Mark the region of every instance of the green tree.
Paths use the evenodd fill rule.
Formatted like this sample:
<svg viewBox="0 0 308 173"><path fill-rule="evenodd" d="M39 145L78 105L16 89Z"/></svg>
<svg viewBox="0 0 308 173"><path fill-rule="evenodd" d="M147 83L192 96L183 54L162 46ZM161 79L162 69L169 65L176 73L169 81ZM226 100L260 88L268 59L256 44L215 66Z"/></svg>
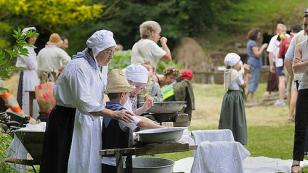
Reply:
<svg viewBox="0 0 308 173"><path fill-rule="evenodd" d="M202 33L210 31L214 28L219 27L221 19L220 18L221 14L225 12L233 4L241 0L193 0L195 1L187 0L162 0L158 1L148 0L127 0L123 1L117 0L105 0L104 3L107 7L111 4L116 4L113 10L114 12L111 18L103 18L96 24L110 29L114 32L119 43L124 44L125 48L131 48L134 42L139 39L139 26L143 21L150 20L154 20L160 23L162 27L162 35L169 37L169 43L171 46L175 45L178 39L185 36L197 37Z"/></svg>
<svg viewBox="0 0 308 173"><path fill-rule="evenodd" d="M16 45L11 49L0 49L0 79L6 79L10 77L11 73L12 73L20 69L20 68L15 67L14 63L17 58L18 57L24 55L24 56L28 55L27 49L23 47L29 44L24 40L29 37L33 37L38 35L38 33L30 31L25 34L22 34L21 29L17 29L19 30L15 30L13 36L16 40Z"/></svg>
<svg viewBox="0 0 308 173"><path fill-rule="evenodd" d="M54 32L59 32L83 22L88 21L100 16L104 7L102 3L92 3L88 0L48 0L44 1L40 0L0 0L0 48L7 47L9 43L13 41L13 38L9 37L11 31L18 26L37 26L42 29Z"/></svg>
<svg viewBox="0 0 308 173"><path fill-rule="evenodd" d="M24 44L23 38L19 31L15 31L12 38L12 30L18 26L34 26L52 32L60 32L66 30L71 27L76 27L80 23L92 20L102 15L103 9L104 7L102 3L93 3L88 0L48 0L44 1L40 0L0 0L0 78L4 79L9 77L10 74L17 69L14 65L17 57L20 55L24 55L25 51L22 47ZM16 42L14 41L17 40L17 44L13 49L11 45Z"/></svg>

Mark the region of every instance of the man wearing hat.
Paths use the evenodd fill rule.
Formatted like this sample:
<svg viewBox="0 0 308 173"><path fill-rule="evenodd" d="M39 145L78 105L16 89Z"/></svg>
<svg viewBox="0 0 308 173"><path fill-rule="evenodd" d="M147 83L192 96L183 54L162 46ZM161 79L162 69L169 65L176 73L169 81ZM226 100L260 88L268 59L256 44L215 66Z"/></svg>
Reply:
<svg viewBox="0 0 308 173"><path fill-rule="evenodd" d="M38 72L41 79L42 80L47 81L45 80L51 81L55 81L56 78L59 72L63 70L64 66L71 60L70 56L62 49L60 47L63 43L62 39L61 38L58 33L54 33L50 35L49 40L46 45L45 48L41 49L37 56L38 64ZM43 73L47 73L49 78L50 79L42 79Z"/></svg>
<svg viewBox="0 0 308 173"><path fill-rule="evenodd" d="M105 108L103 101L104 91L107 74L104 74L103 67L107 65L112 58L115 49L116 43L113 37L113 33L106 30L98 30L86 42L87 48L73 57L74 59L68 63L56 82L54 93L57 104L50 114L45 134L41 166L41 173L64 173L68 172L75 173L101 173L101 158L99 154L102 139L101 132L101 117L109 117L115 119L122 120L126 122L131 122L131 118L132 114L125 110L113 111Z"/></svg>
<svg viewBox="0 0 308 173"><path fill-rule="evenodd" d="M148 128L160 128L160 126L154 122L147 118L140 116L133 116L133 123L127 123L123 121L109 118L104 118L103 121L102 149L126 148L130 147L133 142L133 132L137 127ZM108 80L106 90L110 101L106 103L106 108L114 111L121 110L125 110L124 105L129 98L129 94L135 90L135 87L131 86L127 80L123 72L118 69L113 69L108 75ZM114 157L103 157L102 162L103 163L102 168L102 173L116 173L116 163ZM127 158L126 162L126 169L132 168ZM126 170L127 173L132 170Z"/></svg>

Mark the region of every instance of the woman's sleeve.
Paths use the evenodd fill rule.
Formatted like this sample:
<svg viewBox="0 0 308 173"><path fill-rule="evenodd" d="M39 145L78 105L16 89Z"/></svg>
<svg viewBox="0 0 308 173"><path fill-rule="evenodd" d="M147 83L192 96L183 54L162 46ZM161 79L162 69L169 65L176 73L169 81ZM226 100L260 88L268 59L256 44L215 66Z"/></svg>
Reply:
<svg viewBox="0 0 308 173"><path fill-rule="evenodd" d="M22 67L33 70L37 70L38 66L37 67L37 63L33 62L34 61L30 58L32 57L26 56L21 56L20 58L19 56L18 63L15 65L18 67ZM36 60L36 57L35 58Z"/></svg>
<svg viewBox="0 0 308 173"><path fill-rule="evenodd" d="M88 76L93 75L93 74L86 69L84 69L81 67L79 67L72 72L69 78L69 83L73 97L76 102L76 108L81 112L85 114L89 114L91 112L97 112L102 111L104 107L103 102L96 101L93 97L91 93L93 89L92 87L91 89L90 77ZM96 93L99 94L104 94L102 93Z"/></svg>

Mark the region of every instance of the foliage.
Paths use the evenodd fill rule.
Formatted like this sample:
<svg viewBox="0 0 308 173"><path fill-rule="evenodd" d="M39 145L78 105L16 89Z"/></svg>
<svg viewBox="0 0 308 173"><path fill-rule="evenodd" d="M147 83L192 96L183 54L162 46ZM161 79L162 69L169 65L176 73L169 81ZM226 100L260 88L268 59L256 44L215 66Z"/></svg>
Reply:
<svg viewBox="0 0 308 173"><path fill-rule="evenodd" d="M114 56L113 56L112 60L109 65L109 69L122 69L126 67L131 64L131 50L128 50L124 51L119 51L115 52ZM163 74L163 70L169 67L176 67L178 70L180 67L180 66L176 64L172 61L167 62L159 61L158 65L157 66L157 72L161 74L162 72Z"/></svg>
<svg viewBox="0 0 308 173"><path fill-rule="evenodd" d="M9 165L4 163L3 159L4 159L7 148L8 148L11 141L11 137L8 135L0 132L0 142L1 140L0 145L0 172L7 173L14 173L18 172L16 171L9 166Z"/></svg>
<svg viewBox="0 0 308 173"><path fill-rule="evenodd" d="M27 50L24 46L29 46L27 42L25 40L30 37L35 37L39 34L38 33L31 31L30 31L25 34L22 33L20 28L16 30L15 29L13 36L16 40L16 45L11 49L0 49L0 79L7 79L11 74L13 72L20 69L20 68L15 67L14 63L18 56L26 56L28 55L28 51Z"/></svg>
<svg viewBox="0 0 308 173"><path fill-rule="evenodd" d="M13 28L17 26L36 26L39 31L48 32L60 32L66 30L70 27L78 27L77 24L89 21L101 16L103 7L104 7L102 3L92 3L91 0L50 0L46 1L38 0L12 0L8 1L4 0L0 0L0 48L7 48L0 51L0 78L8 78L11 72L17 70L17 69L14 65L18 53L25 54L26 49L22 48L23 43L18 40L19 35L14 34L14 37L10 37ZM12 49L10 49L13 42L17 39L18 46L16 46Z"/></svg>
<svg viewBox="0 0 308 173"><path fill-rule="evenodd" d="M128 51L119 51L115 52L115 53L109 65L109 69L122 69L126 67L131 64L131 50L126 50Z"/></svg>
<svg viewBox="0 0 308 173"><path fill-rule="evenodd" d="M225 30L229 32L244 31L253 27L266 27L271 29L275 27L276 23L281 22L286 23L284 24L291 25L300 24L302 20L303 13L307 5L307 1L297 0L280 0L278 4L276 0L261 0L257 1L243 0L239 3L235 3L230 5L230 10L226 11L226 12L219 15L219 21Z"/></svg>
<svg viewBox="0 0 308 173"><path fill-rule="evenodd" d="M101 14L102 12L103 5L100 3L89 5L86 0L65 0L67 1L59 0L47 0L49 1L33 0L28 1L26 0L12 0L8 1L4 0L0 0L0 4L2 11L2 15L9 17L14 17L15 21L17 19L26 21L29 23L35 24L48 29L54 30L58 30L64 26L70 26L95 18Z"/></svg>
<svg viewBox="0 0 308 173"><path fill-rule="evenodd" d="M163 0L159 1L141 0L128 0L124 1L114 0L105 0L104 2L107 6L111 3L117 2L115 12L111 19L112 20L104 20L98 23L105 27L111 28L117 37L120 44L124 44L124 48L131 48L133 44L139 37L139 25L146 20L154 20L160 23L162 27L162 35L169 38L169 44L173 47L178 39L185 36L197 36L201 33L209 30L216 25L217 17L221 12L229 7L232 2L236 2L240 0L219 0L221 1L213 0L197 0L193 1L187 0Z"/></svg>

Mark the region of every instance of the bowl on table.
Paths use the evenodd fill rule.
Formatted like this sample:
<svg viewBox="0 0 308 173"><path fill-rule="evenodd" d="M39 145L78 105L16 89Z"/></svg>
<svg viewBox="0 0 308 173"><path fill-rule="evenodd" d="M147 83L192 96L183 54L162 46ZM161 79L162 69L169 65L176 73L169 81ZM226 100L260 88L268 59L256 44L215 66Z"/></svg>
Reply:
<svg viewBox="0 0 308 173"><path fill-rule="evenodd" d="M158 143L173 142L177 142L181 138L183 134L184 128L180 127L170 127L166 128L162 128L152 129L142 130L135 133L139 136L139 141L145 143Z"/></svg>

